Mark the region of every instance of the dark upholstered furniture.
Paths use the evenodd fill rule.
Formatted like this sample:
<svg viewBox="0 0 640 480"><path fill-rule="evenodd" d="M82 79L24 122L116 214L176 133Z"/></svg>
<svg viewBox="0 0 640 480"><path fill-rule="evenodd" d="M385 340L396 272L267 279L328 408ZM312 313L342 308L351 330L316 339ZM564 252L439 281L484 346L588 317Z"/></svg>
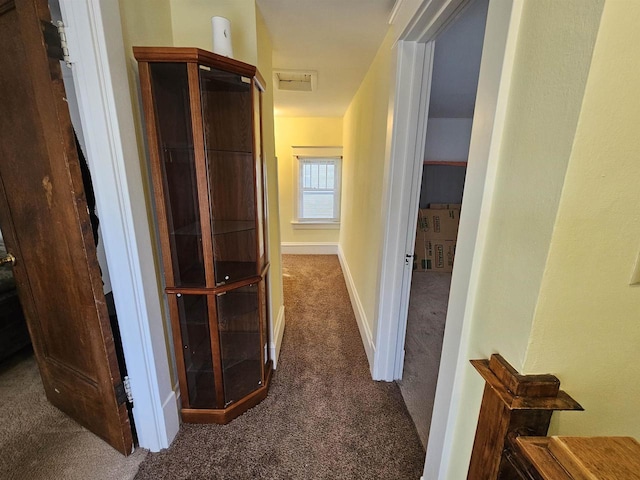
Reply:
<svg viewBox="0 0 640 480"><path fill-rule="evenodd" d="M4 266L0 268L0 362L19 350L30 344L30 339L21 306L19 301L13 276L10 267ZM4 244L0 239L0 255L4 256L6 252Z"/></svg>

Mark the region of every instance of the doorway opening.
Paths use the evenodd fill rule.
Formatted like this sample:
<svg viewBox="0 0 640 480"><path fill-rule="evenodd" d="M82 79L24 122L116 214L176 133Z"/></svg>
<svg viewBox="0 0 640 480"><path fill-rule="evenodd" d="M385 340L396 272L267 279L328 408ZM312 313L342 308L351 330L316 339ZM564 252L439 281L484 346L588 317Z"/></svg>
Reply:
<svg viewBox="0 0 640 480"><path fill-rule="evenodd" d="M20 371L29 375L30 394L24 395L23 382L14 379L13 395L21 391L22 400L5 404L4 413L18 418L19 422L1 422L7 438L15 442L5 444L8 461L27 461L26 466L41 461L44 451L30 451L30 439L54 449L61 443L70 442L62 449L74 450L69 445L91 443L75 437L86 435L110 452L110 447L97 438L104 438L124 455L131 453L132 434L123 396L120 392L117 351L123 360L122 349L115 345L109 322L117 326L115 310L107 311L105 295L111 292L110 279L95 214L90 172L85 160L84 137L79 119L79 110L69 69L57 65L58 52L55 48L56 26L51 23L47 7L53 12L53 20L61 19L58 2L26 2L5 5L1 12L3 28L12 41L8 42L6 62L11 62L15 69L3 69L3 104L7 106L3 125L1 198L2 226L7 245L16 256L6 254L3 259L14 268L6 274L14 281L14 315L8 321L9 335L20 334L12 346L32 366ZM58 431L39 415L46 409L64 425ZM16 472L9 471L9 475L28 476L28 471ZM32 342L37 364L26 345ZM29 321L29 332L25 335L25 314ZM10 423L19 429L4 429ZM30 425L36 429L19 430ZM8 450L18 447L14 455Z"/></svg>
<svg viewBox="0 0 640 480"><path fill-rule="evenodd" d="M422 444L426 447L438 375L456 245L476 99L487 13L489 0L473 0L433 41L433 61L421 185L418 194L412 201L418 203L419 211L417 220L413 268L410 283L402 378L398 381L404 400L417 428Z"/></svg>
<svg viewBox="0 0 640 480"><path fill-rule="evenodd" d="M458 394L468 366L467 351L471 326L470 317L477 294L478 275L483 252L487 245L486 229L497 169L497 157L505 127L505 117L523 4L512 0L489 0L474 115L475 122L471 134L462 208L444 332L428 439L424 473L424 478L442 478L455 462L455 446L458 412L465 400ZM414 13L408 25L399 36L393 131L386 194L388 198L381 263L380 287L373 376L379 380L400 380L403 371L408 308L420 190L428 116L434 41L471 3L464 0L439 0Z"/></svg>

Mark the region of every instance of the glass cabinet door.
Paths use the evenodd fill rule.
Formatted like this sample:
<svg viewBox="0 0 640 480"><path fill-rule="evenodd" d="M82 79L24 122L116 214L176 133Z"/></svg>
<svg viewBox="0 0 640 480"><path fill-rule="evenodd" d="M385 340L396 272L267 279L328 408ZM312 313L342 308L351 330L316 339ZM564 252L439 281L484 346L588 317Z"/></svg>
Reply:
<svg viewBox="0 0 640 480"><path fill-rule="evenodd" d="M257 283L245 286L216 295L217 304L218 322L225 401L225 406L240 399L258 388L262 385L260 318Z"/></svg>
<svg viewBox="0 0 640 480"><path fill-rule="evenodd" d="M263 360L265 367L269 360L269 337L268 314L268 274L259 284L260 319L262 336L261 336Z"/></svg>
<svg viewBox="0 0 640 480"><path fill-rule="evenodd" d="M178 294L176 296L182 343L181 347L185 367L189 404L190 408L216 408L216 381L213 368L207 297L207 295Z"/></svg>
<svg viewBox="0 0 640 480"><path fill-rule="evenodd" d="M163 192L171 255L171 260L174 277L174 287L205 286L205 276L196 175L186 63L151 63L150 68L158 143L163 185Z"/></svg>
<svg viewBox="0 0 640 480"><path fill-rule="evenodd" d="M214 256L214 269L216 286L245 279L257 274L257 257L256 207L253 132L251 127L252 115L252 102L251 79L239 75L200 66L200 83L203 127L207 160Z"/></svg>
<svg viewBox="0 0 640 480"><path fill-rule="evenodd" d="M263 148L261 140L262 136L261 105L261 95L258 85L254 83L253 96L253 119L255 146L256 196L256 212L258 216L258 232L257 236L258 246L259 267L261 271L267 262L266 248L266 229L264 224L266 216L265 213L265 204L264 193L265 185L264 181L265 177L264 165Z"/></svg>

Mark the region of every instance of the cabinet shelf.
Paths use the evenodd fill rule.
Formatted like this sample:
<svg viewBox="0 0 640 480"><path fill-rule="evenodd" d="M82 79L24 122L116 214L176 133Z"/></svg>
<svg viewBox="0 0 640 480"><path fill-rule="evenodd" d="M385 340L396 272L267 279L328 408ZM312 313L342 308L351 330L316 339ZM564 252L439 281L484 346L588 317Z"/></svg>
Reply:
<svg viewBox="0 0 640 480"><path fill-rule="evenodd" d="M260 374L262 366L259 360L245 360L234 364L224 370L223 374L225 389L226 404L236 401L249 394L262 386L262 380L254 381L255 378L260 378Z"/></svg>
<svg viewBox="0 0 640 480"><path fill-rule="evenodd" d="M190 235L201 236L201 230L199 222L194 222L184 226L177 229L170 233L172 235Z"/></svg>
<svg viewBox="0 0 640 480"><path fill-rule="evenodd" d="M222 235L239 232L255 230L256 226L255 221L251 220L214 220L212 223L212 231L213 235ZM198 222L193 222L193 223L183 226L171 232L171 235L191 235L200 236L202 235L200 223Z"/></svg>
<svg viewBox="0 0 640 480"><path fill-rule="evenodd" d="M269 343L266 273L268 265L266 212L261 115L262 82L257 82L258 72L254 66L195 49L168 47L134 47L134 54L140 65L140 79L150 157L158 226L180 386L183 421L226 423L250 408L267 395L272 363L265 345ZM191 106L198 106L197 119Z"/></svg>
<svg viewBox="0 0 640 480"><path fill-rule="evenodd" d="M223 261L215 261L216 279L219 279L217 286L226 284L253 276L257 275L256 262Z"/></svg>
<svg viewBox="0 0 640 480"><path fill-rule="evenodd" d="M245 231L255 230L256 226L255 221L251 220L250 221L238 220L215 220L212 222L213 228L213 235L221 235Z"/></svg>
<svg viewBox="0 0 640 480"><path fill-rule="evenodd" d="M222 154L251 155L254 153L252 151L232 149L222 149L206 148L203 150L207 153ZM184 146L167 146L163 148L163 151L169 154L175 152L177 153L192 152L196 151L192 145L186 145Z"/></svg>

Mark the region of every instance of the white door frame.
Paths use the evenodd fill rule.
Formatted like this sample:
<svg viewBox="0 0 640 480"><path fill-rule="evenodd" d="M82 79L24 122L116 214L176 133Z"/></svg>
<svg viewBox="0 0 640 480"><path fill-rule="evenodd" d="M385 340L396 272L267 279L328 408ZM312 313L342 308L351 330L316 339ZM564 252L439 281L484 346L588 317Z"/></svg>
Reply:
<svg viewBox="0 0 640 480"><path fill-rule="evenodd" d="M423 159L433 59L433 42L428 44L412 41L399 41L397 45L398 51L393 133L391 143L391 160L388 167L387 207L380 278L380 296L375 348L372 375L375 380L396 380L396 364L398 356L403 357L405 345L398 343L404 336L398 314L404 301L407 305L413 262L413 242L407 246L410 237L415 238L416 222L409 219L417 217L417 203L411 200L419 189ZM406 331L406 320L403 325Z"/></svg>
<svg viewBox="0 0 640 480"><path fill-rule="evenodd" d="M491 206L497 168L496 162L504 130L504 122L523 0L490 0L480 71L477 96L456 254L456 262L453 271L440 366L425 463L424 479L445 479L455 456L453 432L460 398L456 394L465 380L464 373L468 365L467 350L471 314L475 300L479 268L486 244L487 222ZM423 161L427 111L422 93L429 90L431 69L427 57L418 53L422 43L426 54L429 44L441 30L467 4L466 0L434 0L422 2L400 36L398 61L391 162L387 187L387 210L382 254L377 336L373 370L373 379L390 381L401 378L403 363L411 267L405 265L405 255L412 255L415 233L415 219L419 198L415 191L416 174Z"/></svg>
<svg viewBox="0 0 640 480"><path fill-rule="evenodd" d="M59 0L72 62L73 79L76 90L87 151L87 160L94 179L97 213L99 217L107 262L110 273L124 352L134 403L133 413L140 447L155 451L168 447L178 431L179 418L175 392L172 387L158 283L147 212L128 82L118 2L111 0Z"/></svg>

